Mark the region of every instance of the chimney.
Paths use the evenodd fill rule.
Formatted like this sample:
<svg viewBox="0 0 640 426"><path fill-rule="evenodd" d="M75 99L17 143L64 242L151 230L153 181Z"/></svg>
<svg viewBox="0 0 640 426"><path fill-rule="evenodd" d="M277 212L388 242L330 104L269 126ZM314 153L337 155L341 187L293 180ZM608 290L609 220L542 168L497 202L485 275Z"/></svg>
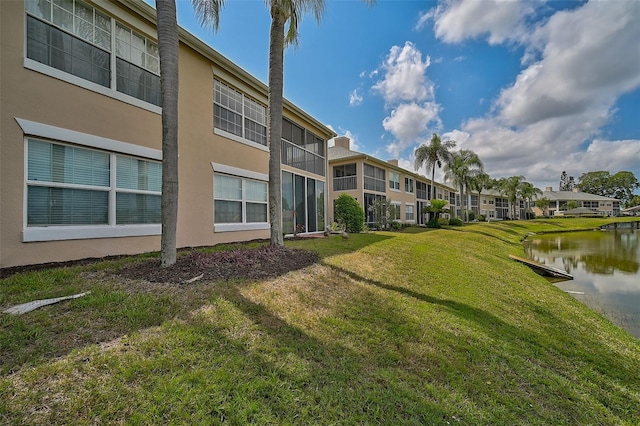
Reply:
<svg viewBox="0 0 640 426"><path fill-rule="evenodd" d="M339 136L334 139L336 148L337 147L342 147L340 148L350 149L350 138L346 136Z"/></svg>
<svg viewBox="0 0 640 426"><path fill-rule="evenodd" d="M392 159L387 161L388 163L397 167L398 167L398 160L396 159Z"/></svg>
<svg viewBox="0 0 640 426"><path fill-rule="evenodd" d="M552 192L552 187L545 187L545 192Z"/></svg>

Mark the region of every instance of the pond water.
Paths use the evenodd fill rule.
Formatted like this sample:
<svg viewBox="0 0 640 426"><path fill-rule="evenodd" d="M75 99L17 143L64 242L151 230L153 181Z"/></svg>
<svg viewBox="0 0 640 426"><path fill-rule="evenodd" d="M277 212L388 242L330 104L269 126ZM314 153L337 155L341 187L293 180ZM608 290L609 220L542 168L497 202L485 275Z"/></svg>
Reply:
<svg viewBox="0 0 640 426"><path fill-rule="evenodd" d="M640 339L640 230L613 230L611 231L593 231L538 235L529 237L524 243L525 252L529 258L543 264L564 270L574 276L574 280L554 282L561 289L568 292L581 301Z"/></svg>

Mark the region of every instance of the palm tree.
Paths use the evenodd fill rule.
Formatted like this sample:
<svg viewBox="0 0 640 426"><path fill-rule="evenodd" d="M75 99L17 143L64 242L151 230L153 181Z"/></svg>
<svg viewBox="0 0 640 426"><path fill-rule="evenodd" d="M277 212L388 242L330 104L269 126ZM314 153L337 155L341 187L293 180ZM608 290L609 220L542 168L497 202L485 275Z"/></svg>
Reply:
<svg viewBox="0 0 640 426"><path fill-rule="evenodd" d="M444 179L451 182L460 189L461 199L461 206L463 218L467 222L468 216L465 206L465 191L469 188L471 180L483 172L483 164L476 153L470 150L461 150L453 153L449 161L444 168L445 174Z"/></svg>
<svg viewBox="0 0 640 426"><path fill-rule="evenodd" d="M518 191L520 197L527 201L525 217L528 220L531 208L531 203L534 196L538 195L542 195L542 191L538 188L537 188L532 184L525 181L520 184Z"/></svg>
<svg viewBox="0 0 640 426"><path fill-rule="evenodd" d="M492 179L488 174L484 172L480 172L474 177L470 180L470 184L469 186L470 190L474 190L478 192L478 215L480 214L481 196L481 192L485 189L491 188L492 183Z"/></svg>
<svg viewBox="0 0 640 426"><path fill-rule="evenodd" d="M501 178L496 182L496 186L499 191L507 198L512 208L512 218L515 218L516 215L515 206L519 191L520 184L525 180L524 176L513 176L508 178Z"/></svg>
<svg viewBox="0 0 640 426"><path fill-rule="evenodd" d="M178 31L175 0L156 0L158 45L160 61L162 104L162 180L161 213L162 232L161 239L161 267L167 267L175 264L177 253L176 233L177 227L178 201L178 45Z"/></svg>
<svg viewBox="0 0 640 426"><path fill-rule="evenodd" d="M436 199L436 192L434 180L436 164L440 169L443 163L447 164L451 158L451 154L450 150L456 146L456 142L451 140L443 142L440 137L434 132L428 146L425 143L415 150L415 163L414 163L416 170L420 169L425 164L427 169L431 168L431 186L433 195L430 199Z"/></svg>

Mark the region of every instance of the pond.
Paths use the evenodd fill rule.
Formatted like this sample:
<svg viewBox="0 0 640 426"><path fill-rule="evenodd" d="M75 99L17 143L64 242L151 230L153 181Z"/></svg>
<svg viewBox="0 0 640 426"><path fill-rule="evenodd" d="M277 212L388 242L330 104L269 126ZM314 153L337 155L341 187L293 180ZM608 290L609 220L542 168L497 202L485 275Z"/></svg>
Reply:
<svg viewBox="0 0 640 426"><path fill-rule="evenodd" d="M640 339L640 230L591 231L529 236L524 245L525 252L529 259L566 271L574 276L574 280L554 282L559 288L570 293L577 299L599 312L621 327Z"/></svg>

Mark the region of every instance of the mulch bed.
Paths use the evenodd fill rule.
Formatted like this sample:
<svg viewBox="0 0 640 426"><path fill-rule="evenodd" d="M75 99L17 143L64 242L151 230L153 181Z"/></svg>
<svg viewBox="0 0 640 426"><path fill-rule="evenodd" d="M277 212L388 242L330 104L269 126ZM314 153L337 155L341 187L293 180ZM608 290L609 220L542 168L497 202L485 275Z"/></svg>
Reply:
<svg viewBox="0 0 640 426"><path fill-rule="evenodd" d="M117 274L122 277L132 279L141 279L152 282L186 283L192 280L217 281L240 280L257 280L277 277L293 270L298 270L317 262L319 258L315 252L278 246L264 246L256 248L224 251L211 253L195 252L177 257L176 263L170 267L160 268L160 260L154 260L135 263L123 267Z"/></svg>

